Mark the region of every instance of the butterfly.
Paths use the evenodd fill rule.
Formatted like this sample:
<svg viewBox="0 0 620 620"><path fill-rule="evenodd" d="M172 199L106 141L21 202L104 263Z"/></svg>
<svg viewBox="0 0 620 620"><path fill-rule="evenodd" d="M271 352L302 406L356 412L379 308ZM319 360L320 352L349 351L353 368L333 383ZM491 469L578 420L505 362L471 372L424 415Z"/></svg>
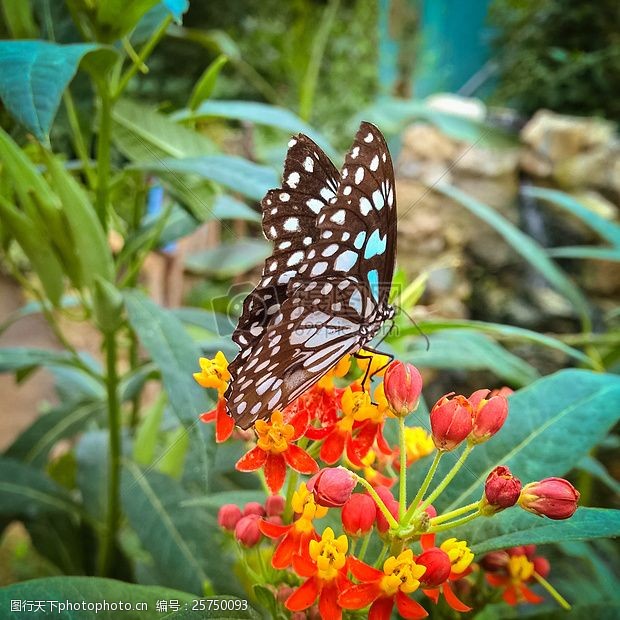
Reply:
<svg viewBox="0 0 620 620"><path fill-rule="evenodd" d="M261 203L263 233L274 245L273 253L265 262L260 282L245 299L239 321L232 337L241 350L229 366L231 379L225 395L228 413L242 429L248 429L258 418L268 418L275 409L283 409L314 384L347 354L355 354L377 334L384 321L392 318L395 312L388 302L394 268L396 245L396 203L393 166L385 139L377 127L367 122L362 122L340 173L322 150L307 135L299 134L291 139L284 167L282 187L268 191Z"/></svg>

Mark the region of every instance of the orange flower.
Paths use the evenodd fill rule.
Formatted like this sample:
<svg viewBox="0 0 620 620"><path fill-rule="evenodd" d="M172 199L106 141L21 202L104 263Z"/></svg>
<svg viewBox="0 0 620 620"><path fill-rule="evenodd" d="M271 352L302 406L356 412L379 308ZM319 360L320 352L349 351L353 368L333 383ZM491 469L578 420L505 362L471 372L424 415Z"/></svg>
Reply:
<svg viewBox="0 0 620 620"><path fill-rule="evenodd" d="M205 423L214 422L216 426L215 433L216 442L221 443L225 441L231 436L235 426L234 421L227 411L226 406L226 402L224 398L220 397L214 409L200 415L200 420Z"/></svg>
<svg viewBox="0 0 620 620"><path fill-rule="evenodd" d="M284 525L276 524L263 519L259 524L259 528L264 535L276 539L282 537L272 557L272 566L277 569L282 570L288 567L291 563L294 555L303 555L308 546L310 540L318 538L312 523L313 519L324 517L327 513L328 509L315 503L313 495L308 489L305 484L301 484L299 488L294 492L292 499L293 511L299 516L292 524Z"/></svg>
<svg viewBox="0 0 620 620"><path fill-rule="evenodd" d="M395 603L399 613L405 619L425 618L428 614L422 606L408 596L420 587L420 579L426 571L426 567L416 564L414 555L410 549L406 549L397 556L391 556L386 559L383 565L383 570L376 569L353 557L349 558L349 568L352 574L360 583L349 587L338 597L338 602L344 609L362 609L370 604L369 617L375 620L389 620Z"/></svg>
<svg viewBox="0 0 620 620"><path fill-rule="evenodd" d="M471 608L462 602L456 595L452 589L450 582L459 580L469 574L472 570L470 566L474 556L467 545L465 541L459 541L455 538L449 538L440 545L439 549L448 555L451 566L451 572L445 581L431 588L423 588L424 594L433 600L434 604L438 602L440 593L443 593L445 599L449 606L456 610L463 613L471 610ZM435 534L426 534L421 537L420 542L424 552L430 551L436 549L435 544Z"/></svg>
<svg viewBox="0 0 620 620"><path fill-rule="evenodd" d="M505 602L513 606L526 602L534 604L542 602L543 598L537 595L525 584L533 579L535 573L548 572L548 562L543 562L541 570L537 570L537 561L544 560L544 558L533 558L519 551L524 548L516 548L508 551L508 558L498 572L488 572L484 575L489 584L503 589L502 597Z"/></svg>
<svg viewBox="0 0 620 620"><path fill-rule="evenodd" d="M306 554L296 555L293 559L293 567L298 574L306 579L302 585L293 592L285 602L286 607L291 611L301 611L310 607L318 599L318 607L322 618L340 620L343 612L338 604L338 594L352 584L346 577L347 569L347 562L346 553L348 549L348 539L344 534L336 538L332 529L327 527L319 540L311 540Z"/></svg>
<svg viewBox="0 0 620 620"><path fill-rule="evenodd" d="M271 492L276 495L282 487L285 479L287 465L299 473L310 474L316 473L319 468L315 460L303 449L292 443L302 436L308 424L307 416L304 411L298 412L286 423L281 412L276 410L272 413L270 421L257 420L255 424L255 430L257 434L257 445L237 461L235 468L239 471L250 472L263 467L266 482Z"/></svg>

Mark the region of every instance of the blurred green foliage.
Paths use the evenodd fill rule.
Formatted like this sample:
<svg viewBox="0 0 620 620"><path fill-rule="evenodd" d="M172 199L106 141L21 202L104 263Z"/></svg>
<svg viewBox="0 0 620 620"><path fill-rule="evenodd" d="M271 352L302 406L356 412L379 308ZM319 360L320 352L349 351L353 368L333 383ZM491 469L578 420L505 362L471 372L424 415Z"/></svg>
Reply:
<svg viewBox="0 0 620 620"><path fill-rule="evenodd" d="M617 0L598 0L594 2L575 2L571 0L493 0L489 14L490 21L497 29L495 40L496 60L499 64L499 87L496 96L497 100L516 106L528 116L540 108L548 108L561 113L581 115L598 115L620 120L620 100L617 95L620 90L620 9Z"/></svg>

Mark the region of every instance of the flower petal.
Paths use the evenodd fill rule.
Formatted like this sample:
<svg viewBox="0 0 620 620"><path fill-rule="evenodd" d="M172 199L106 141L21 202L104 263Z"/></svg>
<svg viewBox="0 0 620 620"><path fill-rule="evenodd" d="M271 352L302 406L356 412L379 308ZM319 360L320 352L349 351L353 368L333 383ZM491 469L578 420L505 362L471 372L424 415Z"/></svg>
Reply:
<svg viewBox="0 0 620 620"><path fill-rule="evenodd" d="M286 474L286 466L284 457L280 454L269 453L264 464L264 471L266 483L272 494L277 494L283 486Z"/></svg>
<svg viewBox="0 0 620 620"><path fill-rule="evenodd" d="M299 539L296 537L291 530L281 541L278 545L272 557L272 566L278 570L282 570L290 566L294 553L298 552L299 544Z"/></svg>
<svg viewBox="0 0 620 620"><path fill-rule="evenodd" d="M279 524L268 521L264 519L261 519L258 524L261 531L264 535L270 538L278 538L286 534L290 531L293 526L292 524L286 525Z"/></svg>
<svg viewBox="0 0 620 620"><path fill-rule="evenodd" d="M291 439L294 441L300 438L305 432L308 427L309 423L309 415L308 411L304 408L298 408L294 415L290 418L285 421L292 425L294 429L294 433Z"/></svg>
<svg viewBox="0 0 620 620"><path fill-rule="evenodd" d="M408 620L414 620L428 616L428 612L417 602L413 600L399 590L395 598L398 611L402 617Z"/></svg>
<svg viewBox="0 0 620 620"><path fill-rule="evenodd" d="M457 611L462 612L466 612L471 611L472 608L464 604L456 595L449 584L448 582L444 583L442 588L445 599L449 606Z"/></svg>
<svg viewBox="0 0 620 620"><path fill-rule="evenodd" d="M312 577L307 580L289 596L284 605L291 611L301 611L311 606L315 601L319 593L320 589L319 581L316 577Z"/></svg>
<svg viewBox="0 0 620 620"><path fill-rule="evenodd" d="M395 598L391 597L380 597L370 607L368 619L371 620L390 620Z"/></svg>
<svg viewBox="0 0 620 620"><path fill-rule="evenodd" d="M423 534L420 539L420 543L422 547L423 551L427 551L435 546L435 534Z"/></svg>
<svg viewBox="0 0 620 620"><path fill-rule="evenodd" d="M425 595L429 598L436 604L438 603L440 592L438 588L434 588L432 589L424 589L422 590Z"/></svg>
<svg viewBox="0 0 620 620"><path fill-rule="evenodd" d="M217 443L221 443L227 440L232 434L235 424L233 418L228 413L226 409L226 402L222 397L218 401L216 408L216 432L215 434Z"/></svg>
<svg viewBox="0 0 620 620"><path fill-rule="evenodd" d="M282 455L287 464L297 472L305 474L313 474L319 471L319 467L317 463L305 450L294 444L289 444L288 448Z"/></svg>
<svg viewBox="0 0 620 620"><path fill-rule="evenodd" d="M324 584L319 596L319 611L322 618L338 620L341 620L342 616L342 610L338 603L338 589L334 580L332 582Z"/></svg>
<svg viewBox="0 0 620 620"><path fill-rule="evenodd" d="M345 445L345 435L336 428L326 437L320 451L320 457L326 464L331 465L337 462L342 455Z"/></svg>
<svg viewBox="0 0 620 620"><path fill-rule="evenodd" d="M239 471L248 472L257 470L265 464L268 454L263 450L256 446L239 459L234 467Z"/></svg>
<svg viewBox="0 0 620 620"><path fill-rule="evenodd" d="M533 604L541 603L544 599L538 595L525 585L521 583L521 592L526 601Z"/></svg>
<svg viewBox="0 0 620 620"><path fill-rule="evenodd" d="M299 576L304 577L310 577L317 573L317 567L315 563L308 557L304 555L294 555L292 559L293 569L297 572Z"/></svg>
<svg viewBox="0 0 620 620"><path fill-rule="evenodd" d="M209 423L215 421L216 419L217 408L215 408L207 412L202 413L199 417L201 421L205 423Z"/></svg>
<svg viewBox="0 0 620 620"><path fill-rule="evenodd" d="M346 609L361 609L367 606L377 598L382 593L377 583L361 583L350 587L346 589L339 595L338 600L339 605Z"/></svg>
<svg viewBox="0 0 620 620"><path fill-rule="evenodd" d="M383 571L377 569L352 556L349 559L349 569L354 577L360 581L365 582L373 582L381 579L384 575Z"/></svg>

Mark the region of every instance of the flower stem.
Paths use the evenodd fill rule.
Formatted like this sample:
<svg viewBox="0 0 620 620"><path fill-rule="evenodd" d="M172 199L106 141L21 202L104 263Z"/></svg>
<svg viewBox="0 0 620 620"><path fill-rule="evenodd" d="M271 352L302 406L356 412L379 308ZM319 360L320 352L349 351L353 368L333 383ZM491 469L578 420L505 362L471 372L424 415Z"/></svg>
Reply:
<svg viewBox="0 0 620 620"><path fill-rule="evenodd" d="M370 541L372 534L372 530L364 537L360 551L358 556L357 556L359 560L363 560L367 551Z"/></svg>
<svg viewBox="0 0 620 620"><path fill-rule="evenodd" d="M435 528L432 524L428 531L430 533L435 533L443 531L457 527L477 518L482 514L479 509L473 513L460 518L449 522L442 525L437 525Z"/></svg>
<svg viewBox="0 0 620 620"><path fill-rule="evenodd" d="M571 606L551 584L543 577L534 571L533 576L549 593L558 603L562 608L566 610L570 610Z"/></svg>
<svg viewBox="0 0 620 620"><path fill-rule="evenodd" d="M438 516L431 519L430 523L431 527L439 524L476 509L479 507L479 500L452 511L443 514Z"/></svg>
<svg viewBox="0 0 620 620"><path fill-rule="evenodd" d="M100 110L99 113L99 126L97 144L97 165L98 177L96 195L96 211L103 228L107 231L110 166L111 131L112 121L111 115L112 109L112 102L107 84L99 87Z"/></svg>
<svg viewBox="0 0 620 620"><path fill-rule="evenodd" d="M407 458L405 436L405 420L402 416L398 418L399 422L399 437L400 459L399 486L399 520L402 524L407 508L407 491L406 464Z"/></svg>
<svg viewBox="0 0 620 620"><path fill-rule="evenodd" d="M353 474L356 476L358 483L362 484L366 489L376 503L378 507L381 511L388 522L391 529L398 529L398 522L394 518L383 501L369 482L362 477L356 474Z"/></svg>
<svg viewBox="0 0 620 620"><path fill-rule="evenodd" d="M109 449L107 504L107 519L100 551L99 562L99 574L106 577L109 573L113 563L117 532L120 519L120 475L121 453L121 411L118 396L117 351L116 333L106 335L104 343L106 354L106 383L108 407Z"/></svg>
<svg viewBox="0 0 620 620"><path fill-rule="evenodd" d="M283 515L283 523L291 523L293 515L292 498L297 486L299 475L297 472L293 471L290 475L288 480L285 499L285 509Z"/></svg>
<svg viewBox="0 0 620 620"><path fill-rule="evenodd" d="M388 551L389 547L390 546L388 541L385 541L383 545L382 549L379 555L375 561L374 564L375 567L379 567L382 563Z"/></svg>
<svg viewBox="0 0 620 620"><path fill-rule="evenodd" d="M355 553L355 549L357 545L358 540L357 538L353 538L351 541L351 542L349 550L349 555L353 556Z"/></svg>
<svg viewBox="0 0 620 620"><path fill-rule="evenodd" d="M468 443L463 452L458 460L442 481L430 495L425 499L420 507L422 511L435 500L446 488L461 468L465 461L468 457L474 446L474 445Z"/></svg>
<svg viewBox="0 0 620 620"><path fill-rule="evenodd" d="M418 505L426 492L433 478L439 463L444 453L440 451L436 451L434 458L422 484L410 505L402 521L406 524L408 524L417 510Z"/></svg>

